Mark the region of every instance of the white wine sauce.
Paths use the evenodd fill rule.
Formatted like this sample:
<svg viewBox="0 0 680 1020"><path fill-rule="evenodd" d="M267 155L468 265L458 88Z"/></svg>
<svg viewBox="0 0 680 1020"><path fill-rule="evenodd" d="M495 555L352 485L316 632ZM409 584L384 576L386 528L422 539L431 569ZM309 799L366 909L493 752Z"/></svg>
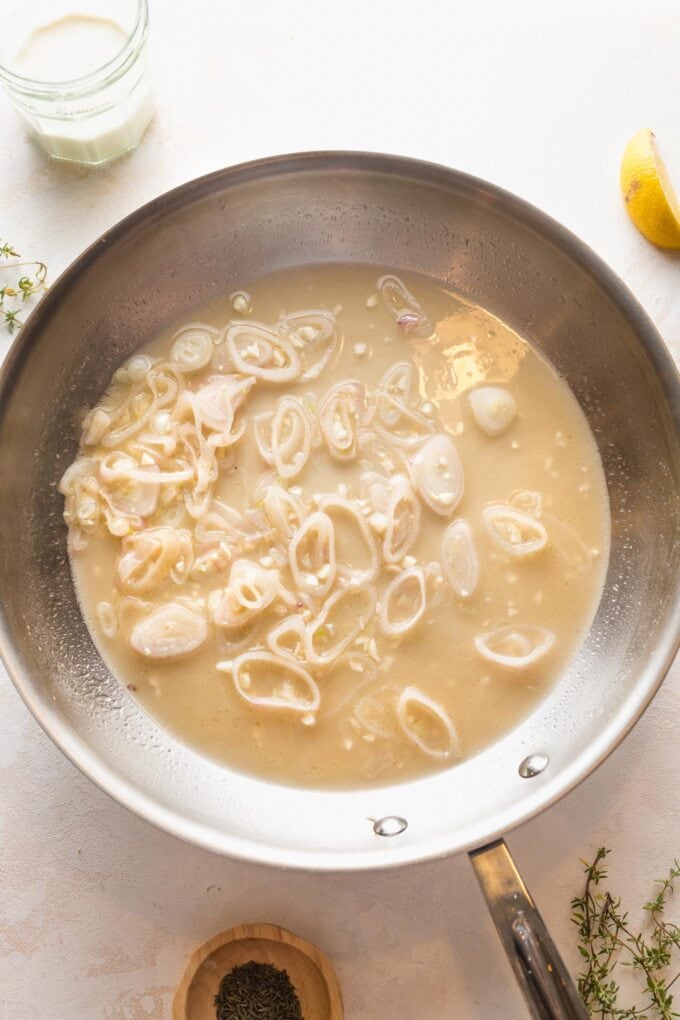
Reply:
<svg viewBox="0 0 680 1020"><path fill-rule="evenodd" d="M391 783L446 768L486 747L522 721L551 689L588 632L600 597L608 560L609 512L605 479L593 435L569 387L527 342L493 316L426 279L362 266L328 265L290 270L243 285L243 291L212 300L155 338L119 371L101 401L85 418L79 458L63 479L72 568L83 613L105 662L149 714L176 737L226 766L287 785L349 787Z"/></svg>

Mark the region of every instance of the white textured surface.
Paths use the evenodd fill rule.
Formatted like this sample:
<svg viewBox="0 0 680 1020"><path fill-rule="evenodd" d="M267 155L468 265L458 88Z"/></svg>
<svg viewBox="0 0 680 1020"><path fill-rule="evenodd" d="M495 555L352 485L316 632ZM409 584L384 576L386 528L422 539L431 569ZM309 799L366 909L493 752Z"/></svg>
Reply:
<svg viewBox="0 0 680 1020"><path fill-rule="evenodd" d="M652 250L632 229L619 202L617 177L620 154L629 136L641 126L654 126L671 167L680 170L678 125L680 24L674 0L606 0L548 4L541 0L458 0L308 2L157 0L151 8L160 111L143 145L133 156L97 172L52 164L27 141L8 104L0 96L0 233L24 253L48 260L52 278L99 233L139 204L173 185L223 165L279 152L318 148L353 148L400 153L447 163L511 189L556 217L594 247L626 281L678 353L678 259ZM81 776L39 731L2 672L0 676L0 1019L7 1020L167 1018L173 988L189 952L210 934L239 920L273 920L325 947L337 966L350 1020L444 1020L518 1020L525 1015L465 858L453 859L393 873L347 877L286 874L225 860L182 844L125 812ZM677 748L680 672L677 663L655 703L622 748L567 800L513 834L509 842L557 941L574 958L568 903L580 880L577 858L603 843L613 846L612 878L634 905L646 898L650 881L680 849L680 814L675 807L680 768Z"/></svg>

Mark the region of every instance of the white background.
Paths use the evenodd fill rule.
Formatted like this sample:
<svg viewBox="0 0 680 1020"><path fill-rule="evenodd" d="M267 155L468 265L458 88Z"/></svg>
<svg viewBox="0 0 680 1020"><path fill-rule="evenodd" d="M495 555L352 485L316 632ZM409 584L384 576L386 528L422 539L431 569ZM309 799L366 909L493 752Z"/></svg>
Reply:
<svg viewBox="0 0 680 1020"><path fill-rule="evenodd" d="M52 279L97 235L141 203L176 184L224 165L285 151L332 148L386 151L438 161L480 175L533 201L591 244L629 284L676 353L680 351L679 261L648 246L628 223L618 192L619 157L630 135L643 126L653 126L680 188L680 13L673 0L573 0L569 3L522 0L316 1L152 0L152 42L161 108L138 152L99 171L50 163L26 138L8 103L0 95L0 234L26 255L47 260ZM31 719L2 671L0 678L0 1016L4 1020L83 1020L168 1017L173 987L191 950L214 932L241 920L271 920L323 946L336 963L350 1020L518 1019L525 1015L465 857L389 873L331 877L279 872L229 861L188 846L140 821L109 800L65 760ZM653 879L680 850L678 726L680 719L680 668L676 664L659 697L624 746L568 799L510 836L510 844L558 943L576 964L568 903L581 882L578 859L603 843L612 847L612 881L636 913Z"/></svg>

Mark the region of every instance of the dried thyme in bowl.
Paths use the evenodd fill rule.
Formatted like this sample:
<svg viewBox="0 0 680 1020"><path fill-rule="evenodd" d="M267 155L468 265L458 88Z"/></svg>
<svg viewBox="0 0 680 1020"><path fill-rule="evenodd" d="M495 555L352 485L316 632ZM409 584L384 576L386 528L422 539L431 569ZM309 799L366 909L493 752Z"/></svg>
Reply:
<svg viewBox="0 0 680 1020"><path fill-rule="evenodd" d="M234 968L222 978L219 991L215 998L216 1020L303 1020L299 1000L287 972L271 965L251 961Z"/></svg>

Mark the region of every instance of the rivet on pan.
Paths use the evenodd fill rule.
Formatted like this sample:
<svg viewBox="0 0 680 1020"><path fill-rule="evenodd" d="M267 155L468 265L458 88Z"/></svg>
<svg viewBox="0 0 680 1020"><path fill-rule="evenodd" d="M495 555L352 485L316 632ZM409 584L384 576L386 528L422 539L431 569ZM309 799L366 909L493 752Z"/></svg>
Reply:
<svg viewBox="0 0 680 1020"><path fill-rule="evenodd" d="M397 816L387 816L377 820L373 823L373 830L375 834L379 836L390 837L398 835L407 829L408 823L404 818Z"/></svg>
<svg viewBox="0 0 680 1020"><path fill-rule="evenodd" d="M549 762L549 756L545 753L541 752L527 756L520 764L518 769L519 775L523 778L531 778L536 776L543 772Z"/></svg>

